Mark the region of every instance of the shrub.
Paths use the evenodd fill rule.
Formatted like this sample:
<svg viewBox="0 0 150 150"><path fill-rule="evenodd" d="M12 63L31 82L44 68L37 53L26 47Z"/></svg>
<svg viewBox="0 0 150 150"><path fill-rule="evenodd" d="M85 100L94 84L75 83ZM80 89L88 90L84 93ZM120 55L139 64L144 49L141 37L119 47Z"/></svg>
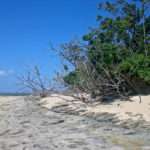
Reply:
<svg viewBox="0 0 150 150"><path fill-rule="evenodd" d="M124 60L122 62L119 66L119 72L126 74L127 74L131 77L135 77L145 81L145 82L150 83L150 56L146 56L143 54L136 54L132 56L127 58Z"/></svg>

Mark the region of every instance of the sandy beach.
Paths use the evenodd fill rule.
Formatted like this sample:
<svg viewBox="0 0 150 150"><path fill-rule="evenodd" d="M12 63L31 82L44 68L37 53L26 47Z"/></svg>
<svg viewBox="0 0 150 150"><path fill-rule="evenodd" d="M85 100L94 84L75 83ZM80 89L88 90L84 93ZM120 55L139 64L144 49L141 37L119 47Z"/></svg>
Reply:
<svg viewBox="0 0 150 150"><path fill-rule="evenodd" d="M117 125L117 123L112 120L112 116L102 112L116 113L121 111L121 108L125 106L124 112L133 110L130 107L127 111L128 102L119 102L120 106L118 108L118 101L112 104L99 106L89 105L82 103L72 97L58 94L54 94L50 97L46 98L40 100L38 97L12 97L10 96L0 97L0 150L72 150L70 149L77 150L150 150L150 137L149 133L150 129L149 123L147 126L143 125L143 121L136 124L131 124L132 122L128 122L129 127L122 125ZM146 105L142 99L142 103L139 105L138 102L133 102L133 104L137 105L136 113L140 113L147 114L148 108L144 109L144 110L137 106L142 106ZM91 114L92 117L88 117L87 114ZM101 108L101 111L98 110ZM102 110L102 106L104 107Z"/></svg>
<svg viewBox="0 0 150 150"><path fill-rule="evenodd" d="M69 107L73 109L71 110L78 110L78 106L81 109L83 105L84 112L81 112L82 116L84 114L91 113L98 114L103 113L107 113L115 115L118 119L122 120L126 120L130 119L133 120L137 120L142 119L148 122L150 122L150 95L145 96L141 96L142 101L143 102L139 103L139 96L135 96L131 97L131 101L125 101L115 100L114 102L108 103L100 103L88 104L86 105L82 102L70 96L66 96L59 94L52 94L51 97L45 98L41 100L41 102L42 106L48 109L50 109L54 107L59 107L59 106L67 104L68 106Z"/></svg>

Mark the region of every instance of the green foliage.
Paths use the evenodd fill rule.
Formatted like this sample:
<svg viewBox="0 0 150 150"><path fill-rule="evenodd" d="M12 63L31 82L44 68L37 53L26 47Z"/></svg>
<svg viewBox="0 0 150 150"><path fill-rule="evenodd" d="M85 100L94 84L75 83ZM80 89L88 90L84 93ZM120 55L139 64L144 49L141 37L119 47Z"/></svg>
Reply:
<svg viewBox="0 0 150 150"><path fill-rule="evenodd" d="M79 85L80 79L79 81L79 76L77 71L72 71L74 72L71 72L67 75L64 77L64 81L68 84L71 85Z"/></svg>
<svg viewBox="0 0 150 150"><path fill-rule="evenodd" d="M90 49L89 52L89 56L90 60L94 62L95 60L95 63L100 63L102 66L103 64L109 66L114 65L121 61L121 55L120 57L121 53L119 51L119 47L116 46L116 45L109 43L97 43L92 45L96 46L95 47L95 49Z"/></svg>
<svg viewBox="0 0 150 150"><path fill-rule="evenodd" d="M74 64L74 71L70 73L64 78L65 82L71 85L82 86L88 85L86 82L98 82L102 81L102 78L106 76L110 79L110 83L108 80L107 86L120 80L120 85L123 79L120 79L121 74L126 77L130 80L135 78L142 82L150 83L150 14L148 11L150 8L150 0L138 0L138 2L134 0L129 1L127 0L116 0L112 2L108 2L100 3L99 6L100 14L97 16L97 20L100 25L96 28L91 30L88 34L83 36L84 46L79 43L71 44L64 48L65 52L67 48L67 54L63 55L67 57L71 64ZM95 69L96 74L89 74ZM86 70L88 67L91 69L87 74ZM87 65L92 63L92 69ZM86 64L86 69L85 66L80 66L80 64ZM100 13L102 13L106 12L107 16ZM105 75L102 77L103 74L107 74ZM118 86L121 87L121 85Z"/></svg>
<svg viewBox="0 0 150 150"><path fill-rule="evenodd" d="M86 74L83 73L83 70L81 70L77 69L77 70L71 72L64 77L65 84L66 83L69 85L73 85L75 87L82 88L83 85L84 87L84 82L86 78Z"/></svg>
<svg viewBox="0 0 150 150"><path fill-rule="evenodd" d="M135 77L145 81L146 82L150 83L150 56L148 57L147 57L142 54L136 54L132 56L128 58L127 58L120 63L119 66L119 72L121 72L129 75L129 76L134 78Z"/></svg>
<svg viewBox="0 0 150 150"><path fill-rule="evenodd" d="M98 20L100 24L98 28L92 31L88 34L84 36L83 40L88 41L88 56L90 60L98 71L102 71L101 67L106 67L115 72L117 72L116 68L120 68L121 72L129 75L130 76L135 76L146 81L150 80L149 79L149 65L147 68L146 65L148 63L150 51L150 30L149 26L150 22L150 16L146 14L149 7L150 9L150 1L145 2L140 0L139 2L133 1L121 0L117 0L113 2L106 2L99 4L99 9L110 14L106 17L102 17L102 14L98 15Z"/></svg>

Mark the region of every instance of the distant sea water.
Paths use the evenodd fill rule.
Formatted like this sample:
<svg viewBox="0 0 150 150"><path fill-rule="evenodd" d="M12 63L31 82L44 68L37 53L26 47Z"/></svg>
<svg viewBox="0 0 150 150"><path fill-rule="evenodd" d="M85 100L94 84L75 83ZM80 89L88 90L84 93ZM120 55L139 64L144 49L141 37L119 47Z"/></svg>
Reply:
<svg viewBox="0 0 150 150"><path fill-rule="evenodd" d="M30 93L0 93L0 96L26 96L30 95Z"/></svg>

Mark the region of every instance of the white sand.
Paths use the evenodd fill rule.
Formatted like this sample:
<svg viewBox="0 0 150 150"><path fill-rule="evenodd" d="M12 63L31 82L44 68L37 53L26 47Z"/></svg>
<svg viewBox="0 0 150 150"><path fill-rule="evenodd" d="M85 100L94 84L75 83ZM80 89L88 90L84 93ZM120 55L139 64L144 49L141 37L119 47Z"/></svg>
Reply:
<svg viewBox="0 0 150 150"><path fill-rule="evenodd" d="M47 108L50 109L56 106L67 104L75 100L74 99L74 98L70 96L66 96L61 94L53 94L49 97L41 99L40 104L42 104L42 106Z"/></svg>
<svg viewBox="0 0 150 150"><path fill-rule="evenodd" d="M121 120L125 120L130 119L134 120L143 119L146 121L150 122L150 95L146 96L142 96L142 103L139 103L139 97L137 96L130 98L132 99L132 103L131 101L120 101L118 100L112 103L108 104L102 104L91 106L93 105L87 105L86 110L87 111L82 113L97 113L95 114L103 113L108 112L106 113L114 114ZM82 105L83 103L79 101L73 101L75 100L74 98L70 96L66 96L59 94L52 94L51 96L43 99L41 101L42 106L47 108L50 109L56 106L59 106L67 104L71 107L76 107L76 105L74 104Z"/></svg>
<svg viewBox="0 0 150 150"><path fill-rule="evenodd" d="M131 101L118 101L114 102L109 105L99 105L93 108L94 107L89 107L88 110L90 112L100 113L101 112L107 112L113 114L115 114L120 120L124 120L129 119L137 120L141 118L142 120L142 118L146 121L150 121L150 95L148 96L142 96L142 101L143 102L139 103L139 97L137 96L130 98L132 99L132 103Z"/></svg>
<svg viewBox="0 0 150 150"><path fill-rule="evenodd" d="M15 99L19 98L22 98L24 96L0 96L0 105L7 103L8 101L12 101L12 103Z"/></svg>

